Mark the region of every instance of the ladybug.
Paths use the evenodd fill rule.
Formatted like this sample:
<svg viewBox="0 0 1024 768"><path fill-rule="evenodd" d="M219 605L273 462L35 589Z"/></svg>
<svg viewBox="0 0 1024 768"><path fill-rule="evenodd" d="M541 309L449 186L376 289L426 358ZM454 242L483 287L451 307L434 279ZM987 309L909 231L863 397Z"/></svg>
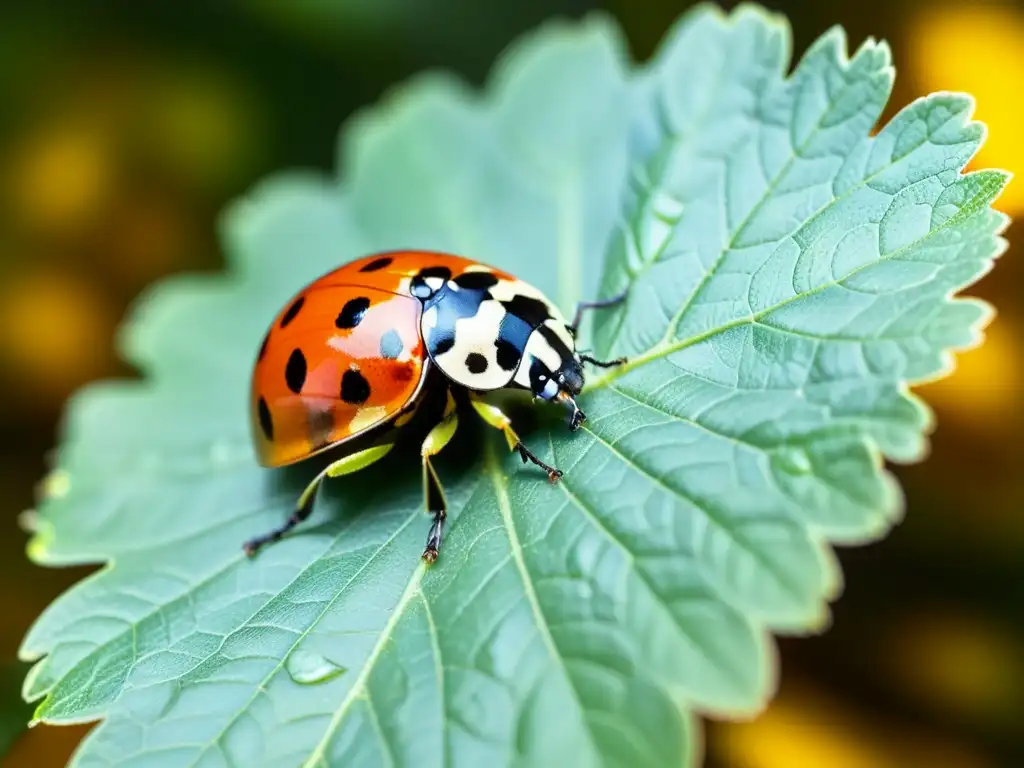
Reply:
<svg viewBox="0 0 1024 768"><path fill-rule="evenodd" d="M369 255L324 274L300 291L276 316L259 349L251 381L251 423L258 460L265 467L282 467L334 448L341 456L324 468L301 493L291 516L279 527L244 544L247 555L278 539L308 517L323 479L357 472L382 458L394 447L399 434L422 412L433 411L434 424L420 446L426 505L432 520L422 558L432 564L437 558L446 517L446 499L431 459L453 438L462 404L472 408L488 424L503 432L512 451L546 471L552 483L563 474L531 453L513 430L509 417L483 397L489 392L505 389L524 390L570 409L569 428L575 431L586 418L574 400L584 386L583 362L609 368L625 360L600 361L575 351L575 334L585 310L613 306L624 299L625 293L603 301L581 302L571 323L566 322L555 305L536 288L506 272L480 262L450 254L405 250Z"/></svg>

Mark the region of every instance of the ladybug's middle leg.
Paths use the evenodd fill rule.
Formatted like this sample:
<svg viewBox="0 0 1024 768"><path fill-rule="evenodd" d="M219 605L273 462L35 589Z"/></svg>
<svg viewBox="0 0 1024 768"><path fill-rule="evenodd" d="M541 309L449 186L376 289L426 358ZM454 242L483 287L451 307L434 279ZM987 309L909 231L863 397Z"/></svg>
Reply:
<svg viewBox="0 0 1024 768"><path fill-rule="evenodd" d="M481 400L477 396L470 394L470 401L474 408L487 424L502 431L511 450L518 451L524 463L530 461L547 472L549 481L554 483L563 475L562 471L543 462L527 449L511 426L511 421L508 416L497 407Z"/></svg>
<svg viewBox="0 0 1024 768"><path fill-rule="evenodd" d="M299 497L295 510L283 524L265 534L249 540L242 546L247 555L253 555L266 544L278 541L288 532L306 519L312 511L317 492L325 477L335 477L348 474L363 469L384 457L393 447L393 442L386 442L363 450L342 458L330 464L314 477Z"/></svg>
<svg viewBox="0 0 1024 768"><path fill-rule="evenodd" d="M442 420L430 431L422 443L421 450L423 472L424 496L428 512L433 518L422 557L429 564L436 561L440 549L446 516L447 504L444 492L439 479L430 459L437 454L450 442L458 427L456 404L450 390L447 395L447 403Z"/></svg>

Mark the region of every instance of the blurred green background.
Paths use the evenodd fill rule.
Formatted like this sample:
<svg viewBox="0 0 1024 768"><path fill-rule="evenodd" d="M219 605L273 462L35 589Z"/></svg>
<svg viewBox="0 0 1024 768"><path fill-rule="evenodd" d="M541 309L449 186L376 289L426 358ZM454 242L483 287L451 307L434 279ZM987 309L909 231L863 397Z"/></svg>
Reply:
<svg viewBox="0 0 1024 768"><path fill-rule="evenodd" d="M331 169L338 127L355 110L374 101L393 84L424 68L445 67L478 85L504 45L548 16L574 16L602 7L620 20L635 57L645 58L686 3L680 0L522 0L488 3L481 0L205 0L30 3L6 2L0 14L0 426L0 516L6 533L0 539L0 740L5 766L62 766L89 726L23 729L30 712L17 695L26 666L16 662L16 649L31 620L86 569L43 570L28 564L17 516L31 505L66 395L92 378L128 373L115 355L114 332L129 302L150 282L174 271L216 271L221 263L214 222L222 206L269 172L296 167ZM764 715L750 724L711 724L707 737L708 768L974 768L1024 766L1024 477L1021 466L1024 419L1024 263L1012 246L1024 238L1024 224L1008 230L1011 251L970 293L992 301L1000 311L983 347L961 356L956 374L919 390L936 409L939 424L927 463L897 470L907 492L908 519L883 543L841 552L847 586L826 636L782 641L782 689ZM989 123L990 138L973 165L1023 171L1024 4L910 0L766 1L791 19L798 54L833 22L843 24L854 47L869 34L891 41L899 76L886 118L913 98L935 90L968 90L978 98L977 117ZM995 207L1024 217L1024 180L1013 182Z"/></svg>

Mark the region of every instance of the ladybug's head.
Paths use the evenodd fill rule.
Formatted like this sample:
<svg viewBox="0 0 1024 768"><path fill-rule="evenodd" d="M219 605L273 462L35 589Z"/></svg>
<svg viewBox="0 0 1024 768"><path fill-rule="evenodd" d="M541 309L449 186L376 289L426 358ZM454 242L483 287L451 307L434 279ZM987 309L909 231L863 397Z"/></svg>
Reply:
<svg viewBox="0 0 1024 768"><path fill-rule="evenodd" d="M582 391L584 384L584 374L581 361L575 350L571 334L558 332L552 328L553 323L546 323L534 329L528 340L522 365L528 366L529 388L535 397L564 404L571 409L570 429L576 430L585 419L584 413L577 406L574 398Z"/></svg>

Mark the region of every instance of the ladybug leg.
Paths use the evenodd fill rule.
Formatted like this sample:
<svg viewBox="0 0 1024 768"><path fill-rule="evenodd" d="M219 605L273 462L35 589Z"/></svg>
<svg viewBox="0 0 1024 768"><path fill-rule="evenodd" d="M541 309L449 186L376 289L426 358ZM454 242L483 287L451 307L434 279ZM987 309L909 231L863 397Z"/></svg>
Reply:
<svg viewBox="0 0 1024 768"><path fill-rule="evenodd" d="M510 449L519 453L524 463L529 461L546 471L549 481L554 483L563 475L562 471L543 462L527 449L511 426L511 421L508 416L495 406L479 399L471 393L470 401L476 411L487 424L503 432Z"/></svg>
<svg viewBox="0 0 1024 768"><path fill-rule="evenodd" d="M444 526L446 519L447 504L444 492L435 469L432 464L431 457L437 454L450 442L458 427L458 421L455 401L449 391L447 398L447 403L443 419L430 432L424 440L421 447L423 474L424 496L428 513L432 515L432 522L422 557L429 565L437 560L442 539Z"/></svg>
<svg viewBox="0 0 1024 768"><path fill-rule="evenodd" d="M252 556L261 548L267 544L275 542L306 519L312 511L317 492L325 477L336 477L358 471L383 458L393 447L393 443L384 443L355 453L331 463L310 482L300 496L295 510L282 525L263 535L253 538L242 545L246 554Z"/></svg>
<svg viewBox="0 0 1024 768"><path fill-rule="evenodd" d="M627 288L620 293L607 299L591 301L580 301L577 305L572 322L567 326L574 337L577 333L578 329L583 317L583 313L588 310L606 308L614 306L620 303L625 299L629 289Z"/></svg>
<svg viewBox="0 0 1024 768"><path fill-rule="evenodd" d="M602 361L585 354L580 354L579 358L582 362L586 362L599 367L606 368L616 367L627 362L627 358L618 358L608 361Z"/></svg>

